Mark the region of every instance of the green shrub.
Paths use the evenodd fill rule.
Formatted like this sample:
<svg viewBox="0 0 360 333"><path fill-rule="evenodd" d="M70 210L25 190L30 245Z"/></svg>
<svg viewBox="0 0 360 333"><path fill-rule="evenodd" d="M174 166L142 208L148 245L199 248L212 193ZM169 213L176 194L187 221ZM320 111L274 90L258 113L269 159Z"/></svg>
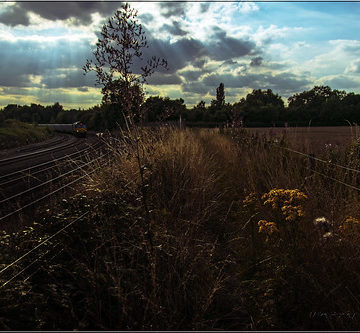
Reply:
<svg viewBox="0 0 360 333"><path fill-rule="evenodd" d="M0 149L4 149L16 147L32 143L43 141L53 136L53 132L49 128L45 128L30 124L23 123L13 119L6 119L0 129Z"/></svg>

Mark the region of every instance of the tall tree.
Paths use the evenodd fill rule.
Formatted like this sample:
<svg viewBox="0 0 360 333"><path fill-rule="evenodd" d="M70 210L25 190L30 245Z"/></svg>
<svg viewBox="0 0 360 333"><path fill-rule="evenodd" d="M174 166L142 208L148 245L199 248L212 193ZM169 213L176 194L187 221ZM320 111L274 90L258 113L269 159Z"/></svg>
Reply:
<svg viewBox="0 0 360 333"><path fill-rule="evenodd" d="M121 111L123 112L133 120L134 116L133 111L133 103L135 94L139 93L139 89L133 89L134 86L142 87L148 77L160 66L167 68L167 60L155 57L149 58L143 66L142 50L148 46L144 30L136 18L138 13L134 8L133 10L127 2L109 18L107 23L103 25L100 38L96 44L96 49L93 53L95 59L91 60L87 59L86 64L83 68L85 74L91 71L95 72L97 77L96 84L103 86L102 91L105 97L105 101L109 102L109 95L111 103L121 100Z"/></svg>
<svg viewBox="0 0 360 333"><path fill-rule="evenodd" d="M274 94L271 89L263 90L259 89L255 89L245 97L247 98L242 98L239 103L234 104L234 110L235 118L242 119L246 122L267 122L267 123L279 120L284 110L284 103L282 99L278 94Z"/></svg>
<svg viewBox="0 0 360 333"><path fill-rule="evenodd" d="M221 82L219 86L216 90L216 103L219 108L225 105L225 99L224 84L222 83Z"/></svg>

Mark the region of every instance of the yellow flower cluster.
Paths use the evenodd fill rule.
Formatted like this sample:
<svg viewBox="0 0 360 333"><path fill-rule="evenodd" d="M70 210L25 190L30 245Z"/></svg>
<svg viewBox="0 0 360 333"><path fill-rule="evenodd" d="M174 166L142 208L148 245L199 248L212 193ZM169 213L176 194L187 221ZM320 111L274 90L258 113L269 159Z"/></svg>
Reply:
<svg viewBox="0 0 360 333"><path fill-rule="evenodd" d="M244 207L248 207L254 205L256 202L257 198L256 193L252 192L248 195L247 195L243 201L243 205Z"/></svg>
<svg viewBox="0 0 360 333"><path fill-rule="evenodd" d="M339 228L342 233L352 233L359 232L360 230L360 220L351 216L350 216L345 219L344 223L341 224Z"/></svg>
<svg viewBox="0 0 360 333"><path fill-rule="evenodd" d="M264 205L271 205L272 209L277 210L275 209L280 209L282 213L287 221L295 221L299 217L303 217L305 214L300 203L308 198L304 193L297 189L290 190L280 189L273 189L262 196L262 200L264 200Z"/></svg>
<svg viewBox="0 0 360 333"><path fill-rule="evenodd" d="M275 222L271 222L264 220L260 220L258 223L259 229L259 233L264 233L268 235L270 235L274 233L275 232L279 232L279 231Z"/></svg>
<svg viewBox="0 0 360 333"><path fill-rule="evenodd" d="M296 206L286 205L281 208L282 213L286 216L285 220L290 221L295 221L297 217L302 217L305 215L303 210L301 206Z"/></svg>

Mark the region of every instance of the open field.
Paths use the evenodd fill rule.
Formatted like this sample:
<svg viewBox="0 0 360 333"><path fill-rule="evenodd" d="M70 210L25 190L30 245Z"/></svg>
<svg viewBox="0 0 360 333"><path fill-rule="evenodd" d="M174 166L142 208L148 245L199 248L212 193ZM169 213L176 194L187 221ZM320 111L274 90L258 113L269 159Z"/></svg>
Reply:
<svg viewBox="0 0 360 333"><path fill-rule="evenodd" d="M35 218L37 224L17 234L1 235L0 300L0 328L18 330L34 329L135 330L353 330L360 326L360 202L358 173L360 169L359 144L355 142L341 152L330 148L318 157L327 162L310 165L306 157L286 150L290 144L284 139L257 137L242 129L218 130L136 129L109 140L107 145L112 152L83 183L81 193L65 198L56 205L44 207ZM32 251L24 260L16 261L19 256ZM341 168L336 165L351 167L353 171ZM16 262L5 271L6 265Z"/></svg>
<svg viewBox="0 0 360 333"><path fill-rule="evenodd" d="M360 137L360 126L337 126L335 127L293 127L283 128L279 127L263 128L246 128L246 131L251 134L257 134L262 136L264 135L269 138L274 137L280 138L285 135L288 143L294 148L298 148L308 153L314 153L316 154L323 153L326 148L330 145L341 149L345 147L355 140Z"/></svg>

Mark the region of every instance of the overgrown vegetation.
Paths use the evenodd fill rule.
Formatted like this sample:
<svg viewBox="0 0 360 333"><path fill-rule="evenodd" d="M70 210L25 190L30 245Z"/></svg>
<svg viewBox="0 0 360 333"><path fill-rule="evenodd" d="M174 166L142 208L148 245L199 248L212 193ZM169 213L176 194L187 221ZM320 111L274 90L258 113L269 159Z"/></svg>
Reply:
<svg viewBox="0 0 360 333"><path fill-rule="evenodd" d="M44 127L35 126L28 124L12 119L7 119L0 127L0 149L11 148L21 146L27 144L43 141L53 136L53 132L49 129Z"/></svg>
<svg viewBox="0 0 360 333"><path fill-rule="evenodd" d="M1 284L35 260L34 269L27 270L0 290L0 324L3 329L25 329L192 330L224 329L229 330L268 330L357 329L360 323L359 242L360 208L358 191L330 180L313 171L320 172L352 186L357 186L357 177L349 171L327 164L310 165L307 159L280 147L292 147L286 136L281 138L266 138L236 130L210 130L142 129L138 128L123 132L121 136L108 139L111 153L98 170L89 176L82 193L67 199L37 216L36 225L17 235L3 235L1 257L2 267L62 228L68 226L65 230L26 258L0 274ZM358 162L358 141L342 153L330 152L328 146L323 152L323 158L331 156L331 163L356 166ZM86 216L73 224L68 224L86 212Z"/></svg>

